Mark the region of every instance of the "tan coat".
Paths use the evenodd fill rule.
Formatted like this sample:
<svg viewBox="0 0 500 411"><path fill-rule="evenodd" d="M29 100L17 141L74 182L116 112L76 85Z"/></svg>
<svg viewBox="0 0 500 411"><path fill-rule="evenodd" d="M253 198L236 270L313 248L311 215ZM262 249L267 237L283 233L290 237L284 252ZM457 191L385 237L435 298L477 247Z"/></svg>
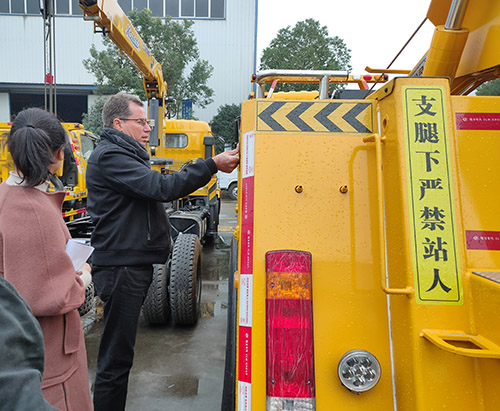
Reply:
<svg viewBox="0 0 500 411"><path fill-rule="evenodd" d="M92 409L88 383L87 363L84 338L79 315L77 309L84 301L85 295L84 285L74 269L70 257L65 253L66 242L71 237L61 215L61 208L65 193L45 193L35 188L8 185L4 182L0 186L0 274L12 284L29 305L41 326L44 338L45 356L45 366L42 387L44 397L53 405L62 410L86 411Z"/></svg>

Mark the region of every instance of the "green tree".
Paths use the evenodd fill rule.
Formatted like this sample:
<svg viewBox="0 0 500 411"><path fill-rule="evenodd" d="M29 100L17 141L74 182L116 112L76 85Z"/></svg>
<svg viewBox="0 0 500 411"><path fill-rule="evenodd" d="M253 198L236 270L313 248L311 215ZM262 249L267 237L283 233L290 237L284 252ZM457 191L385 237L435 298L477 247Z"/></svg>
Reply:
<svg viewBox="0 0 500 411"><path fill-rule="evenodd" d="M235 104L226 104L219 107L216 115L211 119L210 125L213 135L216 136L216 140L215 144L217 153L224 151L224 144L229 144L233 145L235 142L235 137L234 133L235 121L240 115L240 106ZM221 141L218 137L222 137L225 141Z"/></svg>
<svg viewBox="0 0 500 411"><path fill-rule="evenodd" d="M103 96L99 96L89 108L88 113L84 113L82 121L84 128L98 136L102 133L103 126L102 121L102 111L106 98Z"/></svg>
<svg viewBox="0 0 500 411"><path fill-rule="evenodd" d="M476 95L481 96L500 96L500 79L495 79L497 80L490 81L483 84L477 89Z"/></svg>
<svg viewBox="0 0 500 411"><path fill-rule="evenodd" d="M313 19L308 19L298 22L294 27L288 26L279 30L277 36L273 39L268 47L262 51L260 69L285 69L308 70L342 70L351 71L350 60L350 51L342 39L336 36L330 37L326 26L321 27L319 22ZM318 90L317 85L308 85L302 84L294 85L288 84L278 86L275 90ZM333 88L341 88L339 85Z"/></svg>
<svg viewBox="0 0 500 411"><path fill-rule="evenodd" d="M167 83L168 95L174 98L174 113L179 112L182 100L188 98L196 105L203 108L212 102L213 90L207 85L207 81L211 75L213 68L208 62L199 58L199 52L196 39L191 27L195 22L185 19L175 21L168 17L164 19L157 17L153 17L149 8L138 11L134 9L128 15L130 21L152 53L155 58L162 66L164 79ZM121 52L118 47L106 36L104 42L105 49L99 52L93 45L90 50L91 57L83 61L85 68L96 77L97 94L112 94L122 91L139 95L142 100L146 100L141 76L137 69L126 55Z"/></svg>

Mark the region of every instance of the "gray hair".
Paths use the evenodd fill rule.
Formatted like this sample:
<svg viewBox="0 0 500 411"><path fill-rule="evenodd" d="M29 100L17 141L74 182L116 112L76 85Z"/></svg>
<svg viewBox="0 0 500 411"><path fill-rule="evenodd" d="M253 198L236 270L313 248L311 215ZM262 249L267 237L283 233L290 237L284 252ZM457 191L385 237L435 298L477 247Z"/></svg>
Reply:
<svg viewBox="0 0 500 411"><path fill-rule="evenodd" d="M103 126L113 128L113 122L115 118L126 118L130 116L131 112L129 108L130 103L134 103L141 107L145 106L144 105L138 96L124 93L118 93L108 98L106 102L103 107L102 116Z"/></svg>

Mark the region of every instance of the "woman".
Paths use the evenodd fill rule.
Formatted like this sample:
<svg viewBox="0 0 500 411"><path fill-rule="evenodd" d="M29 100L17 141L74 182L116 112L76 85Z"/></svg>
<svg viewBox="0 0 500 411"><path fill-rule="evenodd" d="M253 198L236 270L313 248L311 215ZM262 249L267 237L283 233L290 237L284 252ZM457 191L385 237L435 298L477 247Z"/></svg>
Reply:
<svg viewBox="0 0 500 411"><path fill-rule="evenodd" d="M65 251L66 244L70 236L61 214L65 192L47 193L48 179L61 166L64 147L67 143L67 135L59 121L45 110L30 108L21 112L13 122L7 144L16 169L0 186L0 274L13 285L29 305L41 326L44 339L45 358L42 393L49 403L61 410L87 411L93 409L89 391L86 353L83 333L77 308L84 302L86 285L90 282L90 268L87 264L83 273L74 271L72 260Z"/></svg>

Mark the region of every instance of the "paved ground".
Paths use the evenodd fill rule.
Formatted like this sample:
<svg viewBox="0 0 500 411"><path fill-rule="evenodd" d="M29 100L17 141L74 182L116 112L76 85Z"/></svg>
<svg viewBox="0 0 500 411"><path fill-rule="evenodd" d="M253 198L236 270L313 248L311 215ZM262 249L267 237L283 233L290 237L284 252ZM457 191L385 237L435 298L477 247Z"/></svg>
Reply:
<svg viewBox="0 0 500 411"><path fill-rule="evenodd" d="M202 266L202 316L196 327L180 328L171 325L150 327L140 320L137 338L135 359L130 379L127 411L219 411L221 406L225 354L229 245L236 222L235 201L224 200L221 209L219 233L221 239L214 245L204 247ZM87 327L86 340L89 363L89 377L94 380L99 337L102 329L102 323L98 321Z"/></svg>

